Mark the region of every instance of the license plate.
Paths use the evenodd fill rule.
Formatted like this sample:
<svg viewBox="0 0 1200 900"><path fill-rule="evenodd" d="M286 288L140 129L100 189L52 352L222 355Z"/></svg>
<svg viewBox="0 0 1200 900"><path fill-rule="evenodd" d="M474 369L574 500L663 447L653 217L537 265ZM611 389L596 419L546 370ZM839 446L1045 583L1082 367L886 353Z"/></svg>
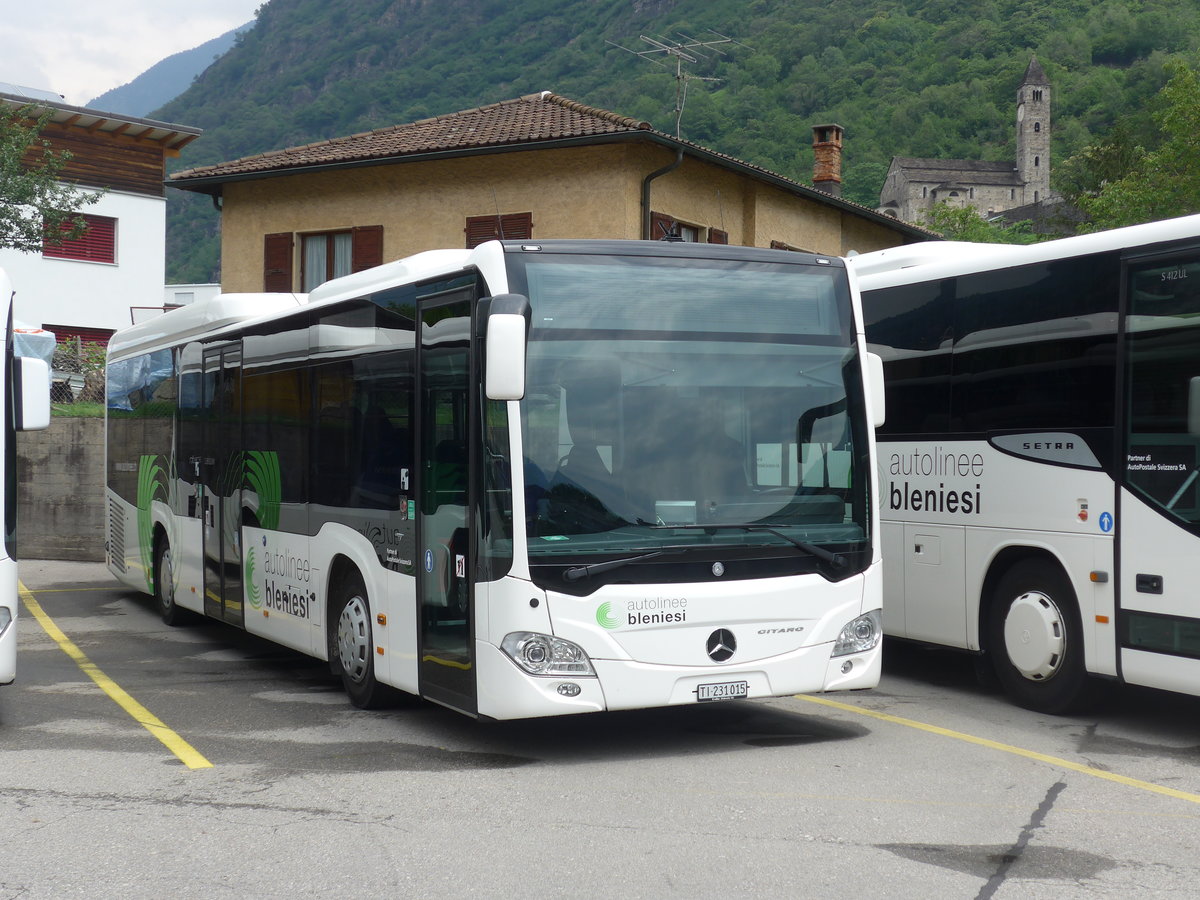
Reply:
<svg viewBox="0 0 1200 900"><path fill-rule="evenodd" d="M701 702L744 698L748 697L748 682L744 681L701 684L697 686L697 700Z"/></svg>

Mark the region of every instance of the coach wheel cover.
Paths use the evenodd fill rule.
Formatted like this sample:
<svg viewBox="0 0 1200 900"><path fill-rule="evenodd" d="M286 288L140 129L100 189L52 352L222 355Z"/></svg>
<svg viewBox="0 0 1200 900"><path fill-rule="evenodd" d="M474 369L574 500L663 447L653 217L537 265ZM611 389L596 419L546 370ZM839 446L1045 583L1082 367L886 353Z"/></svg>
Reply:
<svg viewBox="0 0 1200 900"><path fill-rule="evenodd" d="M1029 591L1013 600L1004 623L1004 637L1005 649L1012 664L1025 678L1034 681L1043 681L1054 675L1061 665L1066 649L1066 628L1061 611L1049 596L1039 591Z"/></svg>

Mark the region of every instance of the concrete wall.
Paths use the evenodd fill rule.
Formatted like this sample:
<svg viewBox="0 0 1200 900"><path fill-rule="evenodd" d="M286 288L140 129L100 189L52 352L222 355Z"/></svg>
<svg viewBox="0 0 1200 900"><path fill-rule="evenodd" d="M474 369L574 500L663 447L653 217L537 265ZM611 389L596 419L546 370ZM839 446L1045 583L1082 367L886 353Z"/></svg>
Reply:
<svg viewBox="0 0 1200 900"><path fill-rule="evenodd" d="M18 470L18 557L23 558L64 559L87 561L104 561L104 551L104 418L52 418L50 428L44 431L19 433L17 438Z"/></svg>

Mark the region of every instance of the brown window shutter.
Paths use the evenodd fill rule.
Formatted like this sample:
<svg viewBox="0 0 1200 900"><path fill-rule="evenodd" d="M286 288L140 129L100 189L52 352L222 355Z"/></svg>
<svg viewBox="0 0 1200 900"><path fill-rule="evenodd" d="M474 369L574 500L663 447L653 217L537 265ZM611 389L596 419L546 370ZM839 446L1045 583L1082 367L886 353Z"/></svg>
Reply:
<svg viewBox="0 0 1200 900"><path fill-rule="evenodd" d="M292 276L293 258L293 238L291 233L273 233L264 235L264 292L290 292L293 288Z"/></svg>
<svg viewBox="0 0 1200 900"><path fill-rule="evenodd" d="M709 232L708 242L712 244L723 244L727 245L729 243L727 231L711 228Z"/></svg>
<svg viewBox="0 0 1200 900"><path fill-rule="evenodd" d="M383 261L383 225L378 225L356 227L352 229L352 247L351 272L357 272L380 265Z"/></svg>
<svg viewBox="0 0 1200 900"><path fill-rule="evenodd" d="M467 217L465 231L467 248L473 248L487 241L496 239L525 240L532 238L532 212L523 212L498 215L492 215Z"/></svg>

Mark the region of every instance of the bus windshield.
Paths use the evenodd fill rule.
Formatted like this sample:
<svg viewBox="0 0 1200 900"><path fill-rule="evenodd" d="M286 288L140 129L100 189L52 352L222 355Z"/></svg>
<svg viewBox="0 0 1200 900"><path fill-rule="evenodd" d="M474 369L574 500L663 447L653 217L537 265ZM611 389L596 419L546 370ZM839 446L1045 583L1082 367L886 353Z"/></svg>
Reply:
<svg viewBox="0 0 1200 900"><path fill-rule="evenodd" d="M800 571L812 571L840 552L866 549L867 533L865 419L845 272L835 260L827 265L651 256L598 256L524 253L517 258L532 308L526 396L522 408L527 537L531 565L581 565L660 551L673 553L718 546L724 554L794 558Z"/></svg>

